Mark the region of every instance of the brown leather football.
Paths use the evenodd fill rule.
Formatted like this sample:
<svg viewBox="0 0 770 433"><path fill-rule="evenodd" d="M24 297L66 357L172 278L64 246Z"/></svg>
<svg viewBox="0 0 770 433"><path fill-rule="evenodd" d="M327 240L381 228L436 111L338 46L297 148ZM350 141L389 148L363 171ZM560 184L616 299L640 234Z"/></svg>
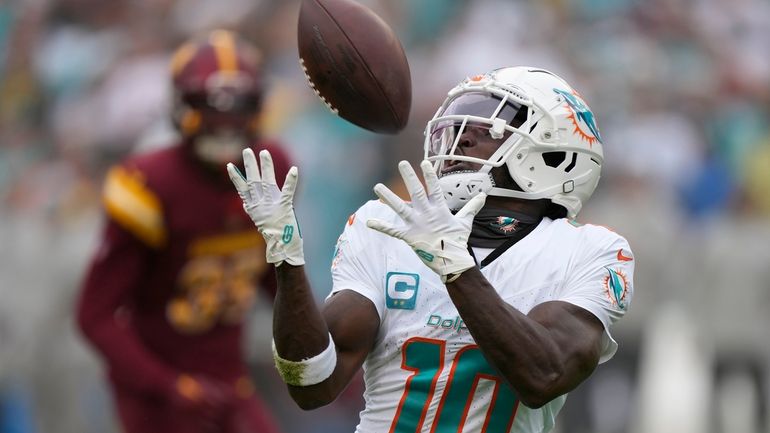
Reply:
<svg viewBox="0 0 770 433"><path fill-rule="evenodd" d="M311 87L326 105L335 113L354 124L374 132L391 134L399 132L406 126L411 106L411 78L408 62L399 39L389 25L370 9L352 0L303 0L299 14L298 29L298 45L300 62Z"/></svg>

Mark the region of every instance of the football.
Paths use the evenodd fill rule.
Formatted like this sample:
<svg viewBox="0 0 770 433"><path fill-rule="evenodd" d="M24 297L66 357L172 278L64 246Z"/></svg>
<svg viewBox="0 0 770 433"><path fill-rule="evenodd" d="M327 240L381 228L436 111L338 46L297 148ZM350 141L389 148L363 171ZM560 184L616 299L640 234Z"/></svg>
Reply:
<svg viewBox="0 0 770 433"><path fill-rule="evenodd" d="M387 23L370 9L352 0L302 0L298 23L298 48L301 66L311 87L331 111L350 122L373 132L391 134L399 132L406 126L410 112L412 95L410 71L407 59L399 39Z"/></svg>

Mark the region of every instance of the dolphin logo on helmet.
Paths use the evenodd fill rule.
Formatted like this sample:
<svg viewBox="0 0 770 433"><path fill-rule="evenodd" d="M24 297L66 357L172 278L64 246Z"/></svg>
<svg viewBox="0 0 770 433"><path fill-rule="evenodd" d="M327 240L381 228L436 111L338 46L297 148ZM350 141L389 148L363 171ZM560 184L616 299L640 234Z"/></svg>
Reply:
<svg viewBox="0 0 770 433"><path fill-rule="evenodd" d="M458 209L471 198L482 191L489 195L531 200L547 199L565 209L567 218L575 218L584 203L592 194L599 180L603 158L602 142L595 116L583 99L567 82L552 72L543 69L519 66L497 69L463 81L448 92L447 97L425 128L424 157L433 163L440 174L444 165L453 161L482 165L478 171L464 171L448 172L439 178L441 186L450 208ZM501 142L496 151L486 159L464 155L459 143L464 132L480 127L488 129L490 137ZM496 185L490 171L500 167L506 168L517 188L503 187Z"/></svg>
<svg viewBox="0 0 770 433"><path fill-rule="evenodd" d="M596 141L602 141L594 115L590 108L585 103L579 95L560 89L554 88L553 91L563 96L569 108L573 111L574 115L571 119L575 127L574 131L591 145ZM586 132L585 128L589 129Z"/></svg>

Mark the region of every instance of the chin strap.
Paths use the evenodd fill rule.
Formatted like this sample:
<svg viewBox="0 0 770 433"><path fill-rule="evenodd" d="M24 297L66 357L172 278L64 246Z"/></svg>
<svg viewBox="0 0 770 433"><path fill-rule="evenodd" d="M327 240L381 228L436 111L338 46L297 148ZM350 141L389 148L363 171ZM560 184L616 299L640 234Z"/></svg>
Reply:
<svg viewBox="0 0 770 433"><path fill-rule="evenodd" d="M472 198L482 192L491 191L494 187L494 182L491 176L488 172L480 171L474 172L464 171L462 172L452 173L445 175L438 179L439 185L449 208L454 211L461 209Z"/></svg>
<svg viewBox="0 0 770 433"><path fill-rule="evenodd" d="M572 193L576 187L585 183L591 179L588 172L560 184L534 192L527 192L497 187L486 166L476 172L465 171L448 174L439 178L439 183L445 199L450 209L456 211L461 208L472 198L481 192L485 193L490 196L513 198L527 200L551 199L554 203L564 206L568 211L568 216L573 219L582 206L582 202Z"/></svg>

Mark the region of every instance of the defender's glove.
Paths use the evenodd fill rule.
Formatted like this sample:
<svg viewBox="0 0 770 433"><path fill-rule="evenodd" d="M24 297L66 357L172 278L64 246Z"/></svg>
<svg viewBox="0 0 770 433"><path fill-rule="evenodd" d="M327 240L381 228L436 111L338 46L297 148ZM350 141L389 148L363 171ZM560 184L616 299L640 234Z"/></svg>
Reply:
<svg viewBox="0 0 770 433"><path fill-rule="evenodd" d="M398 164L399 170L411 197L411 203L406 203L385 186L379 183L373 188L379 198L395 211L402 219L404 223L396 227L382 220L371 219L367 221L367 226L388 235L402 240L409 244L426 265L440 276L443 282L450 282L457 278L462 272L475 266L475 261L466 248L470 233L473 219L485 202L486 194L482 193L475 196L464 205L457 214L452 215L441 190L437 175L429 161L424 160L421 165L427 187L427 194L410 164L404 160Z"/></svg>
<svg viewBox="0 0 770 433"><path fill-rule="evenodd" d="M221 423L230 408L235 402L235 394L223 383L198 375L181 374L176 379L172 390L169 396L169 401L173 407L189 416L197 417L200 422L211 426L215 426Z"/></svg>
<svg viewBox="0 0 770 433"><path fill-rule="evenodd" d="M279 189L276 182L272 158L267 150L260 151L261 174L253 151L246 148L243 152L244 167L246 174L245 178L234 164L228 162L227 169L231 180L243 201L244 209L260 231L266 242L266 261L279 267L284 261L295 266L304 265L303 243L293 207L293 198L297 182L298 172L297 167L291 167L284 182L283 190Z"/></svg>

